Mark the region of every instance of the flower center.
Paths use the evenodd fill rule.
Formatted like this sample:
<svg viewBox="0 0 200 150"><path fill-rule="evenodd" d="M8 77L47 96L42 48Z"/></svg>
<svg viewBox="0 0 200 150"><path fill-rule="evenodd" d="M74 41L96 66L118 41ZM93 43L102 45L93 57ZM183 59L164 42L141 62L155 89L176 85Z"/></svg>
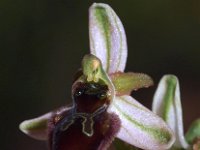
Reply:
<svg viewBox="0 0 200 150"><path fill-rule="evenodd" d="M78 82L74 87L72 96L74 101L74 105L75 111L76 113L91 114L91 115L96 113L94 112L96 112L103 107L107 108L110 102L109 97L109 93L108 86L106 85L101 85L100 83L90 82L85 83L81 82Z"/></svg>

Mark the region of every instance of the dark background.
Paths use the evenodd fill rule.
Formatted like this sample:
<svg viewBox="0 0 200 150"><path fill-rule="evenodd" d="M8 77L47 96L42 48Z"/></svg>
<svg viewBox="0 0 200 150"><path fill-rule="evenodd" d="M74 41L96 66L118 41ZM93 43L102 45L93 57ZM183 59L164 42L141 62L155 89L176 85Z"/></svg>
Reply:
<svg viewBox="0 0 200 150"><path fill-rule="evenodd" d="M67 104L71 101L70 94L73 75L80 66L81 60L85 53L89 53L88 28L88 8L94 1L47 0L1 0L0 3L0 103L0 150L46 150L46 143L34 140L28 137L18 130L18 126L21 121L35 117L63 105ZM128 41L129 53L126 71L143 72L152 76L155 82L155 86L150 88L137 91L131 94L146 106L151 108L152 97L158 82L162 75L170 73L177 75L180 79L185 128L186 131L191 121L200 116L200 12L200 0L153 0L149 1L145 0L115 0L111 1L100 1L110 4L122 20L126 31Z"/></svg>

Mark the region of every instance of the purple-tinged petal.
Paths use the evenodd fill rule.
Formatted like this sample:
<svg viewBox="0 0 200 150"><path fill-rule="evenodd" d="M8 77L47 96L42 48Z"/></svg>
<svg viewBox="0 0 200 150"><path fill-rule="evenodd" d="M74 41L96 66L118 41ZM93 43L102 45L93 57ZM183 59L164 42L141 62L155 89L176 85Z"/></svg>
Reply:
<svg viewBox="0 0 200 150"><path fill-rule="evenodd" d="M28 120L23 121L19 126L20 130L29 136L36 139L41 140L47 140L48 138L48 120L52 117L53 113L51 112L50 112L46 114L36 118Z"/></svg>
<svg viewBox="0 0 200 150"><path fill-rule="evenodd" d="M131 91L140 89L141 88L146 88L152 85L153 85L153 81L151 77L145 74L141 73L134 73L130 72L126 73L119 72L112 74L111 73L110 77L112 81L116 91L116 95L120 96L123 95L130 95Z"/></svg>
<svg viewBox="0 0 200 150"><path fill-rule="evenodd" d="M165 75L160 81L157 89L154 96L153 100L153 104L152 109L154 113L155 113L164 119L165 121L171 128L174 132L176 137L176 142L175 140L174 146L178 148L188 148L188 144L185 139L184 136L183 126L182 109L181 103L180 96L179 82L176 76L172 75Z"/></svg>
<svg viewBox="0 0 200 150"><path fill-rule="evenodd" d="M127 48L126 37L125 33L124 28L120 20L116 14L109 5L100 3L95 3L90 7L89 12L89 25L90 45L90 49L91 53L97 56L102 62L104 70L109 73L113 73L118 71L122 71L123 72L125 68L127 57Z"/></svg>
<svg viewBox="0 0 200 150"><path fill-rule="evenodd" d="M126 142L135 146L143 149L154 150L161 150L170 148L173 143L175 139L172 131L171 130L163 120L145 107L138 102L130 96L123 96L119 97L116 97L110 109L110 111L116 113L119 117L121 121L121 128L117 136L117 137Z"/></svg>
<svg viewBox="0 0 200 150"><path fill-rule="evenodd" d="M23 121L24 122L20 123L19 127L22 132L35 139L40 140L48 140L48 123L51 118L56 114L58 115L62 113L64 111L71 109L71 107L62 107L64 108L60 108L55 111L50 112L36 118L31 119Z"/></svg>

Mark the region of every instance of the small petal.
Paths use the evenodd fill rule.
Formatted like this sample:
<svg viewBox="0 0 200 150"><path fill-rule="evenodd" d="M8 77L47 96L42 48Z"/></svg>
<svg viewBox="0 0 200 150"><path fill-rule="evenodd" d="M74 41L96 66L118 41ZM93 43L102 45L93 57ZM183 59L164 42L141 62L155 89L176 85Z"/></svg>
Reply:
<svg viewBox="0 0 200 150"><path fill-rule="evenodd" d="M90 49L91 53L95 55L101 59L103 66L104 70L109 73L113 73L118 71L122 71L123 72L125 68L127 57L127 48L126 37L125 33L124 28L120 20L116 14L109 5L100 3L95 3L90 7L89 12L89 25L90 45Z"/></svg>
<svg viewBox="0 0 200 150"><path fill-rule="evenodd" d="M48 113L39 117L32 119L23 121L19 126L20 130L29 136L36 139L41 140L47 140L48 138L48 120L52 117L53 113L51 112L49 113Z"/></svg>
<svg viewBox="0 0 200 150"><path fill-rule="evenodd" d="M153 85L153 81L151 77L145 74L139 73L133 73L131 72L127 73L123 73L119 72L117 73L111 74L110 77L115 87L116 93L118 96L123 95L128 95L130 94L132 90L136 90L140 88L146 88L152 85Z"/></svg>
<svg viewBox="0 0 200 150"><path fill-rule="evenodd" d="M194 140L198 139L199 137L200 139L200 119L199 119L195 121L191 124L191 125L189 129L186 134L186 136L185 136L188 143L193 144Z"/></svg>
<svg viewBox="0 0 200 150"><path fill-rule="evenodd" d="M174 132L176 136L176 140L174 146L178 148L188 148L188 143L185 141L183 127L182 108L181 104L180 95L179 83L177 77L173 75L165 75L161 80L155 93L153 100L153 104L152 108L153 112L160 116L164 119Z"/></svg>
<svg viewBox="0 0 200 150"><path fill-rule="evenodd" d="M175 139L174 138L173 132L171 130L163 120L135 100L130 96L123 96L119 97L116 97L111 108L110 109L111 112L115 112L119 117L121 119L121 123L122 125L117 137L126 142L135 146L143 149L154 150L168 149L173 143Z"/></svg>

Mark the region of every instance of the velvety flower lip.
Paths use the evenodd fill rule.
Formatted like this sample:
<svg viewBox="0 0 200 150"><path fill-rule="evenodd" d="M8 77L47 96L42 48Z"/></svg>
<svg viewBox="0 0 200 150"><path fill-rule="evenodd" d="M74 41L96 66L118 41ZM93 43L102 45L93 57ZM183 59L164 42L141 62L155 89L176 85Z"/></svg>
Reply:
<svg viewBox="0 0 200 150"><path fill-rule="evenodd" d="M200 121L199 119L195 121L194 122L191 126L186 134L186 136L184 136L183 123L183 119L181 102L180 89L178 78L174 75L168 74L170 75L164 75L161 79L159 83L153 99L153 103L152 108L153 112L162 117L165 121L171 128L174 132L176 137L176 140L172 148L173 150L180 149L189 149L191 148L193 144L197 147L196 141L196 139L199 146L198 140L200 137Z"/></svg>
<svg viewBox="0 0 200 150"><path fill-rule="evenodd" d="M102 82L109 87L111 95L108 107L105 107L108 113L117 115L119 117L121 124L119 132L115 136L124 141L139 148L153 150L161 150L170 148L175 140L173 132L163 120L141 104L129 95L132 90L137 90L137 89L151 86L153 82L150 76L142 73L131 73L133 72L124 73L127 59L127 45L125 31L123 26L119 18L109 5L100 3L94 3L89 10L89 20L90 54L85 56L82 63L82 70L83 68L82 76L78 80L83 80L87 82ZM37 139L44 140L48 139L47 129L48 127L48 122L52 117L53 114L58 114L63 112L63 109L53 113L51 112L40 117L22 122L20 125L20 129L26 134ZM60 118L54 118L59 121ZM111 139L109 143L110 145L112 140Z"/></svg>

